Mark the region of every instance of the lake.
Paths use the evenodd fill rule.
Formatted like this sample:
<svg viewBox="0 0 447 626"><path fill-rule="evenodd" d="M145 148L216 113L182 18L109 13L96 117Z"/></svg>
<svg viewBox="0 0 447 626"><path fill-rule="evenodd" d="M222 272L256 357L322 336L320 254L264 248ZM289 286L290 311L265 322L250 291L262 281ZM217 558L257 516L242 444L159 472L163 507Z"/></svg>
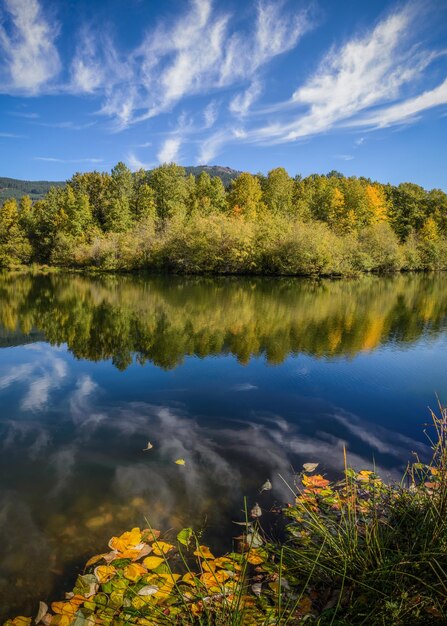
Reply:
<svg viewBox="0 0 447 626"><path fill-rule="evenodd" d="M204 531L204 540L218 550L229 550L238 528L231 521L243 519L244 495L249 507L259 502L270 525L269 510L290 500L294 474L304 462L319 462L321 471L333 477L343 465L343 446L347 447L350 462L357 468L377 467L386 477L399 477L413 451L424 458L430 453L423 425L430 421L429 407L436 408L437 398L447 402L447 274L419 274L318 281L290 278L177 277L58 274L43 275L0 274L0 617L37 611L38 600L53 599L70 585L86 558L103 550L109 537L134 525L176 530L188 525ZM274 489L260 494L260 487L270 477ZM154 448L143 452L149 440ZM270 532L280 532L273 523Z"/></svg>

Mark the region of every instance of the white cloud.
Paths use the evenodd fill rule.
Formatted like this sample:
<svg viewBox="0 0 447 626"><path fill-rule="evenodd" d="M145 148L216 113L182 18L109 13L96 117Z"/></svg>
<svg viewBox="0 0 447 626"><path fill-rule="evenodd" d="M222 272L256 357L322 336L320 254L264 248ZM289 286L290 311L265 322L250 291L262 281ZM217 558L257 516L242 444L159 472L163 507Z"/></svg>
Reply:
<svg viewBox="0 0 447 626"><path fill-rule="evenodd" d="M242 116L246 115L254 102L258 98L262 91L262 87L259 80L255 79L245 91L241 93L237 94L231 102L229 108L232 113Z"/></svg>
<svg viewBox="0 0 447 626"><path fill-rule="evenodd" d="M276 123L259 130L258 138L279 142L287 142L329 130L338 123L348 119L374 105L388 101L398 97L400 88L417 77L430 61L431 55L419 52L406 41L414 15L407 7L399 13L395 13L378 23L374 29L362 37L350 40L341 49L332 51L324 58L315 74L302 86L295 91L288 105L294 104L298 108L304 107L308 110L290 122Z"/></svg>
<svg viewBox="0 0 447 626"><path fill-rule="evenodd" d="M4 132L0 132L0 138L24 138L24 135L15 134L15 133Z"/></svg>
<svg viewBox="0 0 447 626"><path fill-rule="evenodd" d="M338 154L334 155L335 158L346 161L349 161L354 159L354 156L349 154Z"/></svg>
<svg viewBox="0 0 447 626"><path fill-rule="evenodd" d="M356 126L371 126L377 128L383 128L395 124L409 123L413 122L418 115L424 111L432 108L447 104L447 79L434 89L426 91L419 95L388 107L379 110L362 118L353 121L351 125Z"/></svg>
<svg viewBox="0 0 447 626"><path fill-rule="evenodd" d="M54 43L58 32L57 26L49 22L43 13L38 0L4 0L5 12L9 14L9 29L0 24L0 51L3 58L0 69L0 88L3 92L12 93L24 93L35 94L41 91L59 72L61 66L58 52Z"/></svg>
<svg viewBox="0 0 447 626"><path fill-rule="evenodd" d="M213 127L217 119L218 115L218 106L216 101L212 100L205 108L203 112L204 121L206 130Z"/></svg>
<svg viewBox="0 0 447 626"><path fill-rule="evenodd" d="M91 32L84 30L80 35L80 43L78 46L77 52L72 62L71 69L71 87L75 92L88 93L92 93L102 85L105 79L105 67L102 59L99 58L96 43L96 39Z"/></svg>
<svg viewBox="0 0 447 626"><path fill-rule="evenodd" d="M178 137L170 137L165 140L162 145L157 155L157 157L160 163L168 163L172 162L177 158L181 144L181 138L177 136Z"/></svg>
<svg viewBox="0 0 447 626"><path fill-rule="evenodd" d="M97 92L102 94L103 100L100 112L114 119L118 130L153 117L170 109L183 99L198 94L202 95L248 81L254 81L257 71L275 57L293 48L311 24L304 13L289 14L283 10L283 3L264 0L256 4L256 28L243 32L233 30L232 23L235 17L218 9L218 5L210 0L190 0L178 18L149 29L141 44L123 58L119 54L111 39L105 35L94 37L85 30L72 65L71 89L75 92L88 93ZM211 127L215 120L215 106L212 101L204 111L205 125Z"/></svg>
<svg viewBox="0 0 447 626"><path fill-rule="evenodd" d="M225 129L217 131L202 141L200 145L199 155L197 160L198 164L210 164L210 162L218 153L223 145L224 145L230 141L232 137L232 132L228 129Z"/></svg>
<svg viewBox="0 0 447 626"><path fill-rule="evenodd" d="M145 162L141 161L133 152L129 152L126 159L127 163L131 170L136 171L140 169L151 169L155 163Z"/></svg>
<svg viewBox="0 0 447 626"><path fill-rule="evenodd" d="M81 163L102 163L104 159L91 157L86 158L74 159L65 159L54 157L42 157L38 156L33 158L34 160L57 163L74 163L72 164Z"/></svg>

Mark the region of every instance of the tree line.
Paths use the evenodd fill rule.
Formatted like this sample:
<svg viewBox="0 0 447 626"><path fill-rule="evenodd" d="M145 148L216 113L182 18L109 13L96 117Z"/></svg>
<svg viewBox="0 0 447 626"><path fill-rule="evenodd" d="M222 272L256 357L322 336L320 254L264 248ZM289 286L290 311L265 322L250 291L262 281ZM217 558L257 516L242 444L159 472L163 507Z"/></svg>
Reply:
<svg viewBox="0 0 447 626"><path fill-rule="evenodd" d="M242 173L226 188L220 178L203 171L197 176L186 174L185 169L175 164L165 164L153 170L133 173L121 161L109 172L76 173L63 187L52 187L43 199L33 201L27 194L19 200L7 198L0 210L0 268L33 263L79 268L94 267L106 270L150 269L186 273L248 273L305 275L353 274L365 271L386 271L447 268L447 194L438 189L428 191L413 183L403 183L397 186L375 182L365 178L346 177L335 171L328 174L290 177L284 168L275 168L266 175Z"/></svg>

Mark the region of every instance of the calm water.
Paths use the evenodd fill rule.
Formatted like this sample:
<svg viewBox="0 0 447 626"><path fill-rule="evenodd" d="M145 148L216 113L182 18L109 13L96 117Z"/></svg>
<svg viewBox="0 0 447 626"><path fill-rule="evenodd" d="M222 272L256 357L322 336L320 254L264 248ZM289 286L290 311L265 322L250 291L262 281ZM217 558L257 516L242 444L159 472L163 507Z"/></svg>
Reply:
<svg viewBox="0 0 447 626"><path fill-rule="evenodd" d="M0 617L19 611L36 611L38 599L47 599L72 581L71 575L87 556L102 550L106 538L133 525L145 525L145 517L162 530L190 525L205 529L206 538L216 548L229 549L234 528L230 520L241 519L243 496L267 509L290 498L280 475L288 481L303 462L320 461L325 472L332 474L342 465L342 447L347 444L352 465L369 467L374 461L386 475L398 475L412 451L428 454L422 429L429 416L427 405L436 406L436 393L447 402L447 275L419 275L318 282L294 279L88 277L61 275L33 277L5 275L0 280ZM268 477L273 481L273 492L260 495L257 490ZM179 456L187 460L184 468L173 463ZM142 451L149 439L155 447L149 452Z"/></svg>

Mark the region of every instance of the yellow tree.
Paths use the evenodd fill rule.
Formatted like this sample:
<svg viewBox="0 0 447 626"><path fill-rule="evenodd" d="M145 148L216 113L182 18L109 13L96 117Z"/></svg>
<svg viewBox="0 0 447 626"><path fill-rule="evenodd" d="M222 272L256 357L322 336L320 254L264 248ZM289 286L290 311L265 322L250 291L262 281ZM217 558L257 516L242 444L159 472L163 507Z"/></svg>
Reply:
<svg viewBox="0 0 447 626"><path fill-rule="evenodd" d="M351 209L347 209L343 192L336 185L332 191L329 207L328 218L329 223L333 229L339 232L350 232L355 228L356 222L355 212Z"/></svg>
<svg viewBox="0 0 447 626"><path fill-rule="evenodd" d="M388 217L388 202L384 191L382 187L376 184L367 184L365 191L370 219L371 223L377 223L387 221Z"/></svg>
<svg viewBox="0 0 447 626"><path fill-rule="evenodd" d="M249 219L255 219L258 215L264 211L264 204L262 201L262 189L258 178L249 173L244 172L233 181L229 197L229 205L230 209L234 215L240 215Z"/></svg>

